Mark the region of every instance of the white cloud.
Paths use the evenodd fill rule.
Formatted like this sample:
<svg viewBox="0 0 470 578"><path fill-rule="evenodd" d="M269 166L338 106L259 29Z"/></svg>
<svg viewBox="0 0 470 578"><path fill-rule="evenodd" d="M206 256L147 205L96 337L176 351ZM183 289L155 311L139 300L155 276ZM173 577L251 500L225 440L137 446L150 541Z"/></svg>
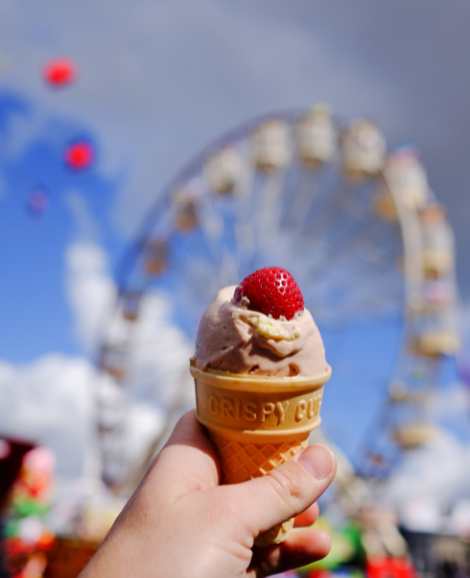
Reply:
<svg viewBox="0 0 470 578"><path fill-rule="evenodd" d="M76 334L87 351L91 353L96 351L102 327L110 313L116 294L116 289L112 280L109 276L107 265L107 254L96 244L89 241L72 243L66 250L66 262L67 270L66 285L67 295L72 309L74 313Z"/></svg>
<svg viewBox="0 0 470 578"><path fill-rule="evenodd" d="M82 475L89 466L94 467L97 447L95 401L100 392L111 394L117 391L110 379L99 374L93 364L85 358L49 354L25 366L17 367L0 361L0 432L6 435L27 439L51 448L58 455L58 472L62 475ZM149 294L143 299L141 320L135 326L135 337L129 348L130 378L124 389L122 422L126 432L121 449L125 459L132 463L138 463L163 426L163 412L179 394L183 408L192 404L192 386L188 369L188 359L193 350L180 331L169 321L169 302L156 294ZM85 345L90 348L95 344L100 325L107 320L102 309L109 309L115 295L115 286L105 271L106 256L100 247L90 242L72 244L67 251L67 285L78 332ZM116 401L107 395L111 405Z"/></svg>
<svg viewBox="0 0 470 578"><path fill-rule="evenodd" d="M77 240L67 248L65 257L66 265L66 286L69 303L74 314L75 332L86 350L95 355L103 342L125 347L130 386L134 397L149 400L164 405L173 399L175 390L181 383L184 390L189 379L188 360L193 352L193 345L189 343L183 333L171 320L174 304L166 295L150 290L143 294L139 306L139 314L136 321L130 322L123 319L121 303L117 301L117 289L109 271L107 256L96 240L96 227L84 198L76 193L69 195L68 200L77 224Z"/></svg>
<svg viewBox="0 0 470 578"><path fill-rule="evenodd" d="M155 439L161 433L164 423L164 415L153 406L149 404L138 403L134 402L129 408L125 423L127 432L125 448L126 458L131 467L141 465L142 461L145 457L149 448Z"/></svg>
<svg viewBox="0 0 470 578"><path fill-rule="evenodd" d="M125 429L122 451L125 459L130 463L137 463L144 455L149 445L163 426L165 413L178 397L178 407L186 408L193 403L192 386L188 368L188 361L193 349L182 333L171 321L171 301L160 294L149 292L142 297L138 319L132 323L125 320L116 300L117 291L108 271L106 255L96 242L86 240L73 243L66 251L67 279L67 292L74 315L76 331L87 350L96 354L101 343L124 345L127 374L124 386L115 386L102 379L99 384L100 390L104 396L102 401L109 409L119 415Z"/></svg>
<svg viewBox="0 0 470 578"><path fill-rule="evenodd" d="M78 475L96 472L96 399L100 394L111 409L118 407L125 433L121 449L124 459L134 464L144 457L149 445L162 429L164 413L177 397L184 408L193 403L191 380L188 369L188 361L193 349L182 333L171 321L171 302L162 295L150 292L143 297L138 320L131 325L123 319L116 302L117 290L109 272L107 255L97 242L96 228L85 201L77 194L70 194L68 200L77 224L77 239L65 251L65 287L74 318L74 330L85 350L94 357L105 334L112 341L127 340L128 379L124 387L113 385L111 378L99 374L93 364L86 357L71 357L52 353L26 365L16 367L0 360L0 430L3 434L31 440L54 450L58 457L58 471L60 475Z"/></svg>
<svg viewBox="0 0 470 578"><path fill-rule="evenodd" d="M143 297L141 305L139 318L136 324L131 345L129 351L130 355L129 364L131 372L131 381L137 394L165 406L175 400L175 395L181 396L182 403L187 404L193 402L193 392L192 379L189 373L189 359L194 351L194 347L187 339L181 330L170 322L173 306L169 298L157 293L149 293Z"/></svg>
<svg viewBox="0 0 470 578"><path fill-rule="evenodd" d="M434 438L420 448L404 453L402 461L385 485L384 492L386 499L396 504L402 504L415 500L425 500L446 507L463 497L470 497L470 488L468 484L470 477L470 451L468 419L470 404L468 391L462 383L456 383L451 386L437 391L428 406L428 416L435 423L449 426L450 424L460 426L451 430L442 427Z"/></svg>
<svg viewBox="0 0 470 578"><path fill-rule="evenodd" d="M470 447L460 441L450 433L441 430L437 436L423 447L413 451L406 455L402 463L386 484L385 491L388 500L396 504L400 504L412 499L428 499L439 504L447 505L460 497L470 497L470 490L468 483L470 476Z"/></svg>
<svg viewBox="0 0 470 578"><path fill-rule="evenodd" d="M107 255L97 242L97 229L84 197L77 193L69 193L67 200L76 224L76 240L67 248L65 256L67 296L73 313L75 333L88 353L96 357L101 346L105 344L123 348L126 367L126 381L119 386L109 377L102 375L95 385L94 395L100 397L106 420L120 420L125 435L119 442L119 452L127 463L137 463L145 454L149 445L164 427L164 417L175 403L181 409L193 405L193 389L188 368L188 360L193 351L182 331L171 322L172 302L164 295L150 291L142 296L137 320L130 322L124 319L120 303L117 299L117 289L109 271Z"/></svg>
<svg viewBox="0 0 470 578"><path fill-rule="evenodd" d="M94 446L93 433L94 410L93 405L93 392L97 377L93 366L85 359L68 357L56 354L51 354L25 366L16 367L0 361L0 433L14 437L23 438L51 448L57 454L59 467L62 474L76 475L84 473L84 469L87 450Z"/></svg>

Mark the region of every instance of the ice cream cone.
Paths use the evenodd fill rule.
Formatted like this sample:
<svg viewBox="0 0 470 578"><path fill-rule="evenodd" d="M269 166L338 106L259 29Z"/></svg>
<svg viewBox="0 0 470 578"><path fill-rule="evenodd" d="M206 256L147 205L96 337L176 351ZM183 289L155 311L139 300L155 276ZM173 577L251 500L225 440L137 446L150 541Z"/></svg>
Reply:
<svg viewBox="0 0 470 578"><path fill-rule="evenodd" d="M323 374L308 378L299 376L287 377L271 377L246 374L241 375L207 369L203 371L197 368L192 360L190 369L195 381L198 421L207 428L219 454L223 483L238 483L264 475L303 449L307 446L309 433L321 423L320 410L324 385L331 375L331 369L327 364ZM283 542L293 525L292 519L258 536L255 543L260 546Z"/></svg>

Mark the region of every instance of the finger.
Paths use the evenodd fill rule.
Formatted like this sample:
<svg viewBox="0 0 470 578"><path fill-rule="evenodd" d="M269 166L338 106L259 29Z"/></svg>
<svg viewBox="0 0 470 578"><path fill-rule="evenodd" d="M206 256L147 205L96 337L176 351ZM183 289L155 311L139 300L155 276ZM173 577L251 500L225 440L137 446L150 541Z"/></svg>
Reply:
<svg viewBox="0 0 470 578"><path fill-rule="evenodd" d="M262 477L231 486L227 491L230 493L231 503L237 507L238 514L246 529L255 537L259 534L289 519L298 515L305 510L318 499L332 481L336 470L336 460L331 451L323 445L313 445Z"/></svg>
<svg viewBox="0 0 470 578"><path fill-rule="evenodd" d="M158 486L160 494L164 500L169 500L193 491L214 487L219 484L220 474L218 462L215 450L207 435L205 428L197 421L195 409L182 416L175 427L168 441L158 455L147 473L145 483L151 486Z"/></svg>
<svg viewBox="0 0 470 578"><path fill-rule="evenodd" d="M323 558L327 555L331 547L331 543L330 536L324 531L314 529L310 529L290 533L286 541L280 544L263 548L253 547L253 561L248 572L248 576L255 576L260 577L282 572L307 565Z"/></svg>
<svg viewBox="0 0 470 578"><path fill-rule="evenodd" d="M314 524L319 514L319 509L316 502L313 504L303 512L295 518L294 527L306 527L310 526Z"/></svg>

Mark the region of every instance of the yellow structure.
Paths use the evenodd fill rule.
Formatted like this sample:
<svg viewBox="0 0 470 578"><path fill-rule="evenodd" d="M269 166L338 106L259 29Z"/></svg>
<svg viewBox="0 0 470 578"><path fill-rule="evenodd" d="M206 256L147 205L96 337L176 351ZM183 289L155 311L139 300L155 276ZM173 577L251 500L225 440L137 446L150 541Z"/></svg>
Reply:
<svg viewBox="0 0 470 578"><path fill-rule="evenodd" d="M239 185L242 178L242 163L239 151L233 146L228 146L218 151L214 152L207 157L204 167L205 176L212 190L217 193L222 194L232 193Z"/></svg>
<svg viewBox="0 0 470 578"><path fill-rule="evenodd" d="M341 140L342 165L344 174L348 180L355 181L378 174L383 167L386 150L386 145L384 137L376 124L372 121L368 119L359 119L352 122L342 135Z"/></svg>
<svg viewBox="0 0 470 578"><path fill-rule="evenodd" d="M272 119L263 123L256 128L252 135L252 152L254 163L257 169L263 172L275 172L284 169L290 161L291 157L291 146L289 130L287 123L281 120L276 119Z"/></svg>
<svg viewBox="0 0 470 578"><path fill-rule="evenodd" d="M337 140L335 127L331 115L330 109L327 105L317 104L305 115L300 118L296 125L296 138L297 154L301 164L308 168L316 168L321 164L331 160L336 151Z"/></svg>

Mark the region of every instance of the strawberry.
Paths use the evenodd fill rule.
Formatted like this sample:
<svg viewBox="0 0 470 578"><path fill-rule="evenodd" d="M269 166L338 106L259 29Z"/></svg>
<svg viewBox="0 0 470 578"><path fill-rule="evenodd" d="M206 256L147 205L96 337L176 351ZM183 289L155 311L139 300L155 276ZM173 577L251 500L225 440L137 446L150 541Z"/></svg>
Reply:
<svg viewBox="0 0 470 578"><path fill-rule="evenodd" d="M240 304L244 296L249 300L248 308L253 311L257 311L266 315L270 315L277 320L282 316L287 320L291 320L296 313L304 310L304 302L302 294L296 282L290 273L284 269L279 267L267 267L256 271L245 278L237 287L234 294L234 304Z"/></svg>

